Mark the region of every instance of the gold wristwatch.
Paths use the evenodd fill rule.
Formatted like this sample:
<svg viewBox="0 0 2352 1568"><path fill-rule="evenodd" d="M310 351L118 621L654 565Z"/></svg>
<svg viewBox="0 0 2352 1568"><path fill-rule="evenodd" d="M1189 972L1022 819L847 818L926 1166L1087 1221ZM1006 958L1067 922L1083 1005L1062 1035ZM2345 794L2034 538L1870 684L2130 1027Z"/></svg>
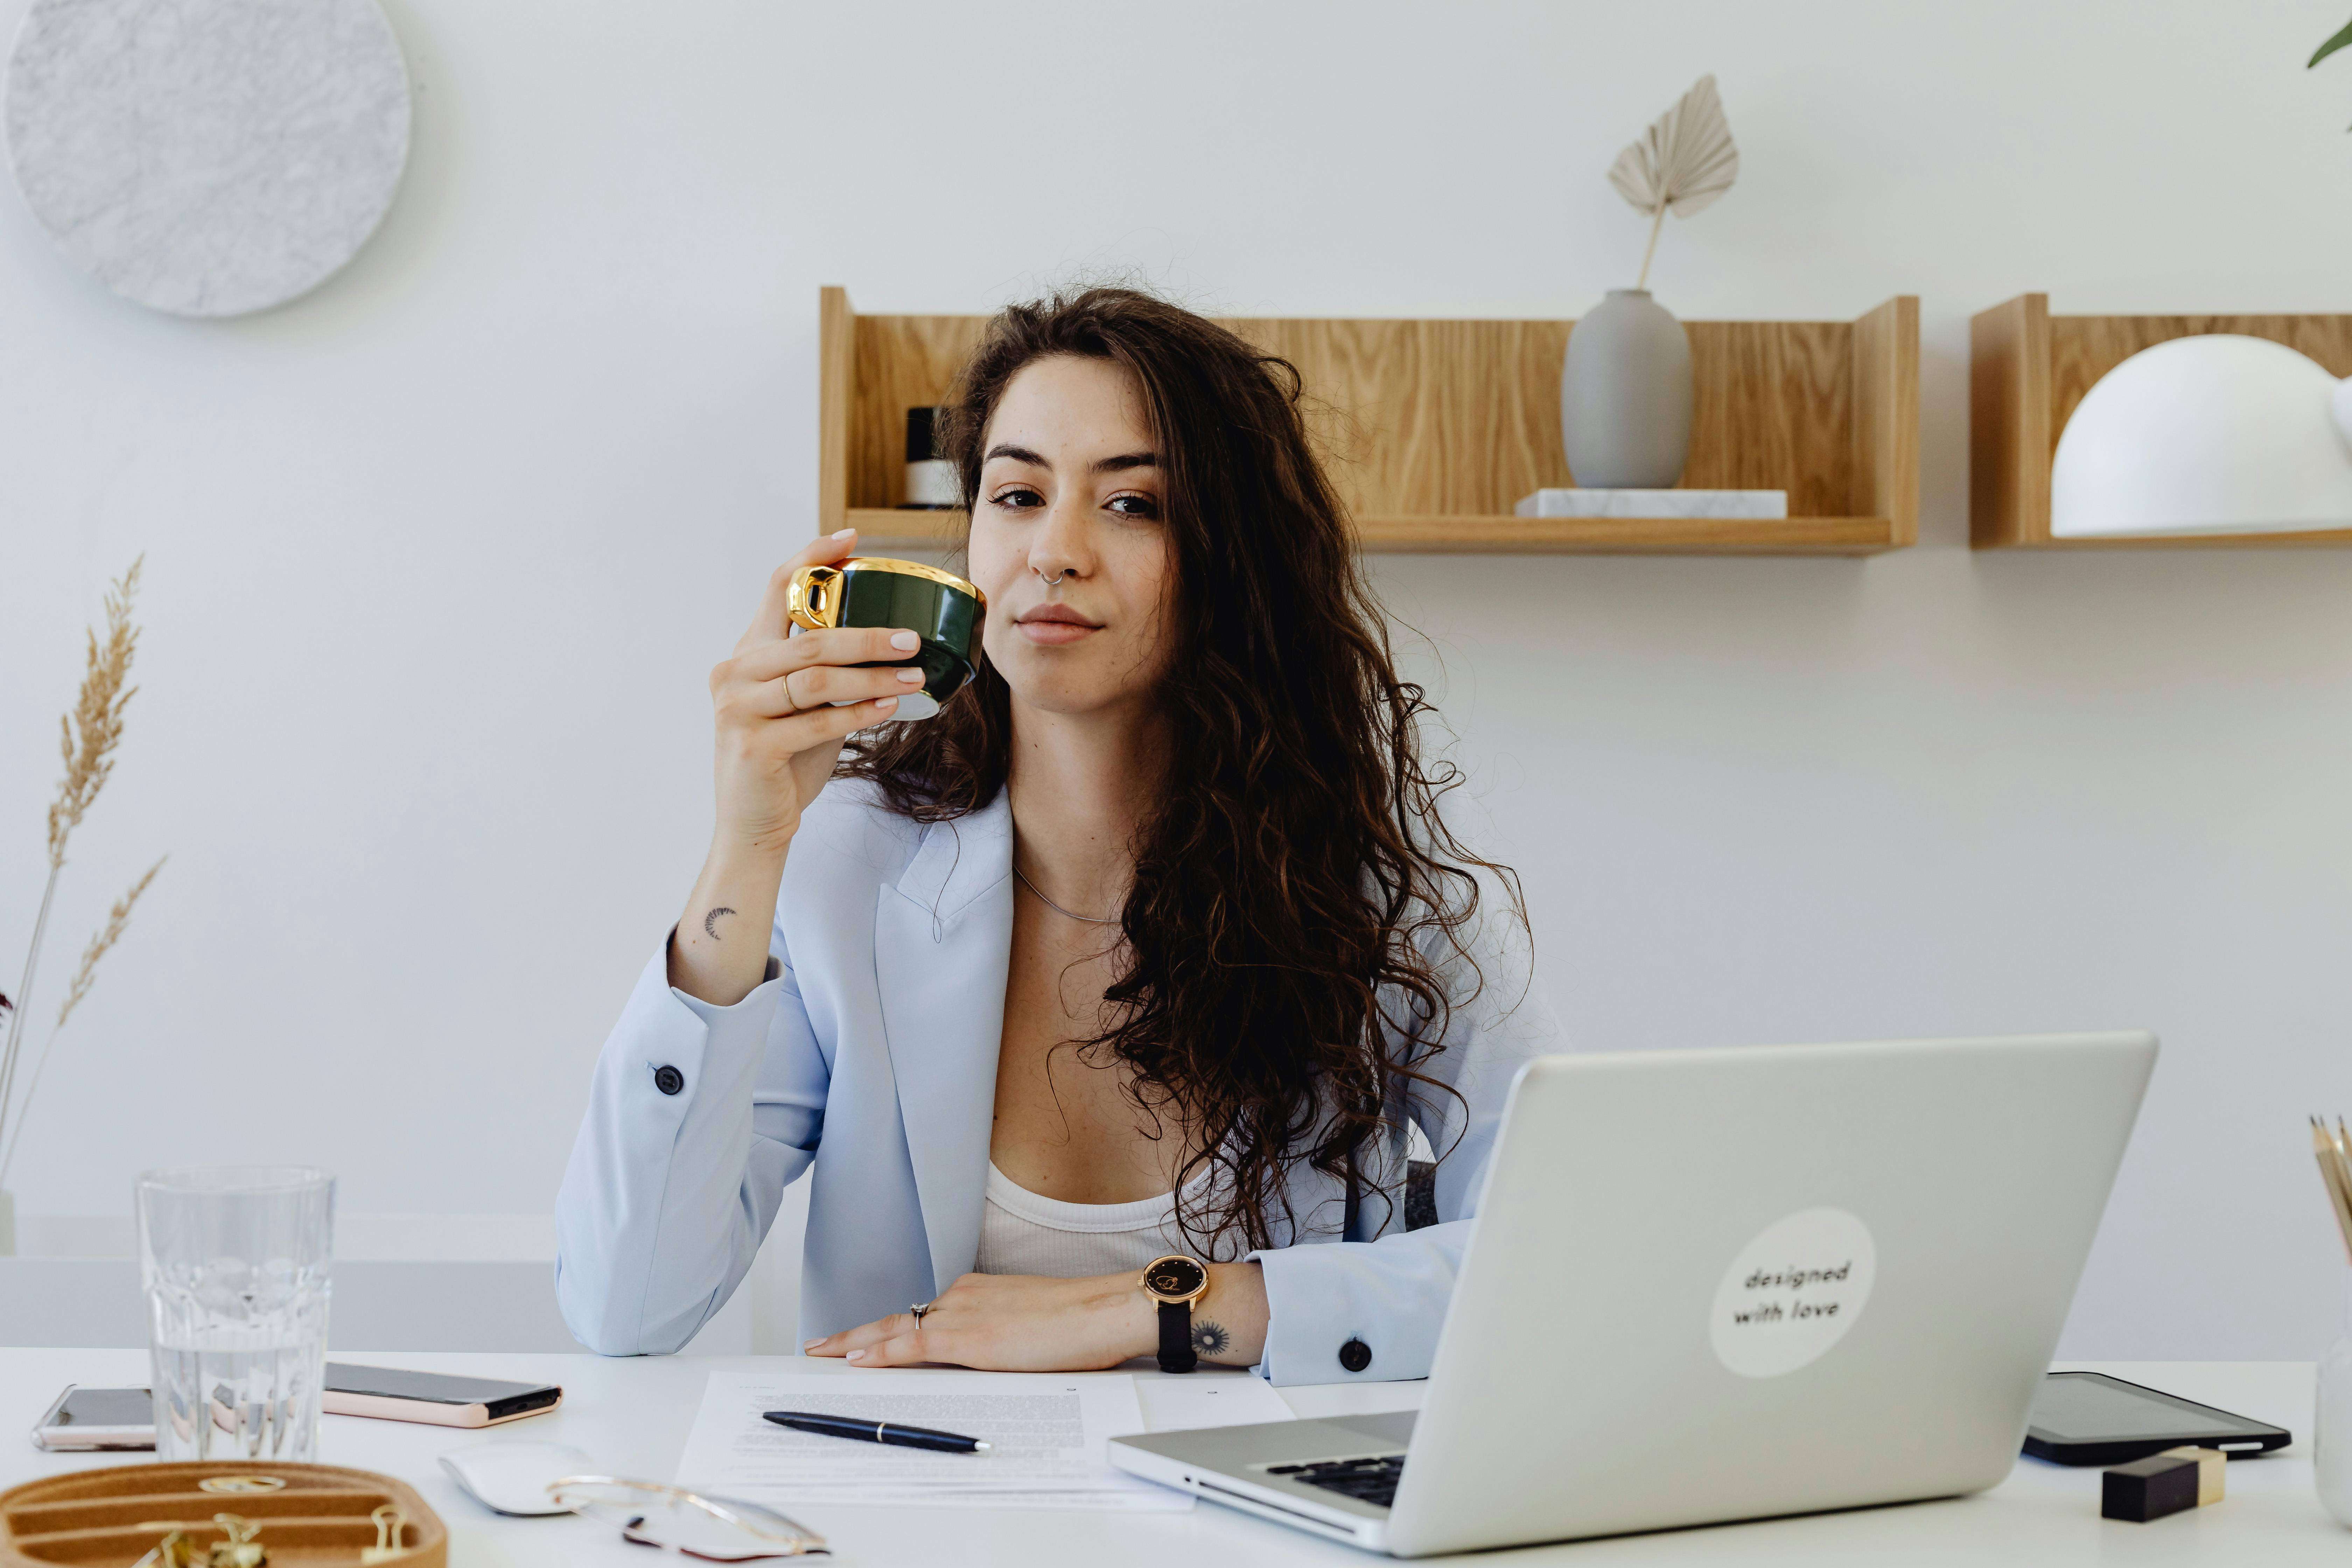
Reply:
<svg viewBox="0 0 2352 1568"><path fill-rule="evenodd" d="M1163 1373L1181 1373L1196 1371L1199 1360L1192 1335L1192 1308L1208 1293L1210 1279L1203 1262L1181 1254L1160 1257L1146 1267L1139 1282L1144 1293L1158 1304L1160 1331L1159 1367Z"/></svg>

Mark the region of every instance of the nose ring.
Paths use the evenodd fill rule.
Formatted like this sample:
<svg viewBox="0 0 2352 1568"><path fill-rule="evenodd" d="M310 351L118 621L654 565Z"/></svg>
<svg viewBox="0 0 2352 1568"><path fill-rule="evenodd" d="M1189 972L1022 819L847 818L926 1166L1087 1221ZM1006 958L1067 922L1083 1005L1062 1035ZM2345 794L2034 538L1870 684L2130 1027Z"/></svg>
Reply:
<svg viewBox="0 0 2352 1568"><path fill-rule="evenodd" d="M1055 577L1045 577L1041 569L1032 568L1046 586L1059 585L1069 574L1069 569L1065 567Z"/></svg>

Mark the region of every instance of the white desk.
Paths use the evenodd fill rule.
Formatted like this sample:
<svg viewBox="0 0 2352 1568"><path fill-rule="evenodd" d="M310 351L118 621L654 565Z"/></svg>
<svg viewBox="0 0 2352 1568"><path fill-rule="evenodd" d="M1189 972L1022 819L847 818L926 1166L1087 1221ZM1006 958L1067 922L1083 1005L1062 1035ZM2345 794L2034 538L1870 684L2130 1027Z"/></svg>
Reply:
<svg viewBox="0 0 2352 1568"><path fill-rule="evenodd" d="M2289 1427L2299 1440L2279 1456L2231 1464L2227 1501L2143 1526L2098 1518L2099 1474L2021 1461L2002 1486L1975 1498L1486 1554L1479 1562L1538 1560L1585 1568L1627 1563L1881 1565L2262 1563L2267 1568L2352 1563L2352 1534L2327 1519L2314 1493L2306 1445L2312 1408L2310 1365L2283 1363L2083 1363ZM1381 1560L1205 1502L1188 1514L1046 1513L986 1510L821 1508L791 1510L830 1538L844 1568L942 1561L1010 1568L1184 1563L1357 1567ZM568 1395L562 1411L496 1430L496 1435L572 1443L625 1475L669 1481L710 1370L778 1365L778 1357L603 1359L588 1355L390 1352L348 1360L562 1383ZM645 1567L659 1560L606 1529L574 1518L510 1519L492 1515L457 1490L435 1464L436 1454L487 1435L332 1415L325 1417L321 1461L377 1470L410 1481L450 1527L454 1568L495 1564ZM0 1489L37 1477L123 1460L121 1456L46 1456L30 1446L28 1426L65 1384L142 1385L147 1378L143 1352L0 1349ZM1308 1415L1412 1407L1421 1384L1287 1390L1293 1407ZM793 1362L793 1368L857 1375L838 1363Z"/></svg>

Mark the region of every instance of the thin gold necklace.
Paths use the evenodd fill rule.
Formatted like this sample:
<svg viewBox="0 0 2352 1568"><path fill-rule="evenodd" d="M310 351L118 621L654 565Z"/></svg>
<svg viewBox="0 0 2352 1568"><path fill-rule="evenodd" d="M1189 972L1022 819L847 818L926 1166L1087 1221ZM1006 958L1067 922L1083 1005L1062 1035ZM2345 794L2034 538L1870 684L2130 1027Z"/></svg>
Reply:
<svg viewBox="0 0 2352 1568"><path fill-rule="evenodd" d="M1013 868L1013 873L1024 887L1052 910L1072 920L1086 923L1103 924L1120 923L1118 917L1101 918L1087 916L1066 909L1049 898L1022 872L1016 861Z"/></svg>

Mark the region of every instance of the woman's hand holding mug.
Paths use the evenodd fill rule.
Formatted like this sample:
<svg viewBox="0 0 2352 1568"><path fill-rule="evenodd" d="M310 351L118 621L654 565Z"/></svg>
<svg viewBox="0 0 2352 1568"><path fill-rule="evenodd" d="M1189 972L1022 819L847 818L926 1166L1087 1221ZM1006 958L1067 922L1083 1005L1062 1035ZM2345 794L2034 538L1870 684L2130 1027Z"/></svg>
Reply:
<svg viewBox="0 0 2352 1568"><path fill-rule="evenodd" d="M793 574L804 567L837 563L850 555L854 529L814 541L772 575L758 612L730 657L710 672L715 726L716 828L708 859L670 945L669 982L702 1000L730 1006L761 982L783 861L803 812L828 781L848 734L892 717L902 693L920 690L925 677L919 668L857 668L909 658L921 644L911 628L846 626L793 633L787 605Z"/></svg>
<svg viewBox="0 0 2352 1568"><path fill-rule="evenodd" d="M783 853L804 809L828 781L848 734L891 717L902 694L921 687L922 672L917 668L855 667L908 659L919 647L919 636L910 628L846 627L793 632L786 609L793 575L803 567L835 563L848 556L856 531L815 541L772 574L759 610L731 655L710 674L717 745L716 777L719 833L752 852Z"/></svg>

